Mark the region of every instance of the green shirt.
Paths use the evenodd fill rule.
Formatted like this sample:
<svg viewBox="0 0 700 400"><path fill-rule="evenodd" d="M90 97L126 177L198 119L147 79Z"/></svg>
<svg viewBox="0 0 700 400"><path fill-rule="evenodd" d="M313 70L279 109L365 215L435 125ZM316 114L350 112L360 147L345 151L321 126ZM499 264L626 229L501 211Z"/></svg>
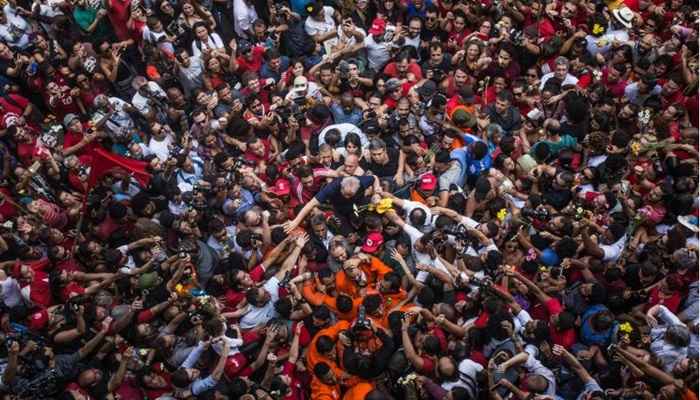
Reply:
<svg viewBox="0 0 700 400"><path fill-rule="evenodd" d="M577 145L577 139L572 136L568 135L561 135L558 142L544 140L536 143L530 150L530 154L533 155L535 154L535 150L538 145L546 143L549 147L550 151L550 155L556 155L562 150L571 148L575 148Z"/></svg>
<svg viewBox="0 0 700 400"><path fill-rule="evenodd" d="M87 31L90 26L95 20L97 16L97 9L76 7L73 11L73 15L74 19L84 33L94 38L93 42L97 42L97 39L105 38L109 35L108 28L103 21L100 21L92 33L88 33Z"/></svg>

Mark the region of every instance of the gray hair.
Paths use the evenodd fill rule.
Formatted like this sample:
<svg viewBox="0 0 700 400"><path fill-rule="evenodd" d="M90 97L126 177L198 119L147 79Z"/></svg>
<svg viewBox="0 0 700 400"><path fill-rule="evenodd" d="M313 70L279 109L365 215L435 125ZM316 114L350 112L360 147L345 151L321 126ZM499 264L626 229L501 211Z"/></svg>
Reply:
<svg viewBox="0 0 700 400"><path fill-rule="evenodd" d="M341 189L347 189L345 190L356 192L360 187L360 180L356 177L346 177L342 179L341 184Z"/></svg>
<svg viewBox="0 0 700 400"><path fill-rule="evenodd" d="M665 336L666 342L678 347L685 347L689 345L690 341L690 335L689 331L687 327L683 325L673 325L667 329Z"/></svg>
<svg viewBox="0 0 700 400"><path fill-rule="evenodd" d="M555 65L565 65L568 69L569 65L569 61L566 57L560 56L555 59Z"/></svg>
<svg viewBox="0 0 700 400"><path fill-rule="evenodd" d="M382 139L378 138L375 138L370 141L369 148L370 151L375 150L379 150L386 149L386 144Z"/></svg>

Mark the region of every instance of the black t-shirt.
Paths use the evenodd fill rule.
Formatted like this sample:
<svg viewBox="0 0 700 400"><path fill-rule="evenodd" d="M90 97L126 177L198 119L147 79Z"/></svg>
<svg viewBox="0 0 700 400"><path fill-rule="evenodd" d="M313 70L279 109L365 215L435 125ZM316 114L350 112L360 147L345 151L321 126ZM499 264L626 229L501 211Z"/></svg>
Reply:
<svg viewBox="0 0 700 400"><path fill-rule="evenodd" d="M451 67L451 62L449 54L443 54L443 57L441 61L438 65L434 66L428 61L424 61L421 65L422 73L423 71L424 76L427 74L428 70L435 70L439 69L445 74L449 72Z"/></svg>
<svg viewBox="0 0 700 400"><path fill-rule="evenodd" d="M363 161L362 168L369 172L370 171L375 175L381 178L393 178L396 174L399 164L399 150L395 148L387 148L388 161L385 165L378 164L372 161Z"/></svg>

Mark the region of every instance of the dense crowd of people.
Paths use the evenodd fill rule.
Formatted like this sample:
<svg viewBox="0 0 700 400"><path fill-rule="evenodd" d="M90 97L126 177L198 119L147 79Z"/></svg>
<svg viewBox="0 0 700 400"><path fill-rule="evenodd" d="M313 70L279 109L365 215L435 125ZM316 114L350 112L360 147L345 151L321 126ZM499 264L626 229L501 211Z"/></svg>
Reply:
<svg viewBox="0 0 700 400"><path fill-rule="evenodd" d="M3 0L0 23L0 395L4 399L142 400L197 399L292 400L615 400L698 400L698 3L680 0L289 0Z"/></svg>

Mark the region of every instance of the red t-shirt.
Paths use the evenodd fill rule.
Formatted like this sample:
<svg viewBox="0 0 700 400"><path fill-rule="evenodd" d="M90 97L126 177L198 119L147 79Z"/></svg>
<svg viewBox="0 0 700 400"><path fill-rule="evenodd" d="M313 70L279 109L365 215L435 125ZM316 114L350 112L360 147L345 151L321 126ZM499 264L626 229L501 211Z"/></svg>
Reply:
<svg viewBox="0 0 700 400"><path fill-rule="evenodd" d="M22 115L25 109L29 103L29 100L22 96L17 94L8 94L6 97L10 99L9 101L4 97L0 97L0 104L5 112L10 112L14 113L18 115Z"/></svg>
<svg viewBox="0 0 700 400"><path fill-rule="evenodd" d="M61 301L64 303L74 296L84 294L85 292L85 288L73 281L62 288L61 293L60 291Z"/></svg>
<svg viewBox="0 0 700 400"><path fill-rule="evenodd" d="M43 307L47 308L52 305L51 290L49 283L49 275L43 269L45 265L42 261L31 263L30 266L34 271L35 274L33 279L29 284L23 284L21 291L24 293L28 292L30 300L34 303Z"/></svg>
<svg viewBox="0 0 700 400"><path fill-rule="evenodd" d="M530 313L533 319L544 320L549 320L550 316L559 314L563 309L561 303L555 298L551 298L545 303L539 303L534 305Z"/></svg>
<svg viewBox="0 0 700 400"><path fill-rule="evenodd" d="M286 400L305 400L305 390L301 382L296 375L296 366L290 362L286 362L283 367L282 374L288 376L290 380L289 388L290 390L284 398Z"/></svg>
<svg viewBox="0 0 700 400"><path fill-rule="evenodd" d="M400 74L397 67L396 62L388 63L384 69L384 74L392 78L398 78ZM415 81L418 81L422 79L422 71L420 67L417 63L410 63L408 66L407 73L411 73L415 75Z"/></svg>
<svg viewBox="0 0 700 400"><path fill-rule="evenodd" d="M0 188L0 193L2 193L3 197L0 201L0 221L4 221L11 218L15 217L18 213L16 206L5 200L4 198L13 199L12 193L6 188Z"/></svg>
<svg viewBox="0 0 700 400"><path fill-rule="evenodd" d="M155 389L145 388L146 396L149 400L154 400L173 390L170 374L166 372L164 367L162 363L159 363L153 366L152 371L153 372L163 378L166 382L166 388Z"/></svg>
<svg viewBox="0 0 700 400"><path fill-rule="evenodd" d="M249 60L243 56L239 56L236 60L239 66L237 72L240 74L249 71L259 72L263 63L263 58L265 50L262 46L257 46L252 48L252 58L253 59Z"/></svg>
<svg viewBox="0 0 700 400"><path fill-rule="evenodd" d="M649 300L645 308L645 312L646 311L653 306L659 304L666 306L673 314L677 313L682 299L680 293L678 292L673 293L670 297L662 298L659 287L656 287L651 290Z"/></svg>
<svg viewBox="0 0 700 400"><path fill-rule="evenodd" d="M576 343L577 337L576 333L574 329L570 329L563 331L558 331L553 324L550 324L549 331L550 329L550 336L553 344L557 344L569 349Z"/></svg>
<svg viewBox="0 0 700 400"><path fill-rule="evenodd" d="M93 398L86 390L79 386L76 382L72 382L66 387L65 391L74 391L79 393L83 396L84 396L86 400L93 400Z"/></svg>

